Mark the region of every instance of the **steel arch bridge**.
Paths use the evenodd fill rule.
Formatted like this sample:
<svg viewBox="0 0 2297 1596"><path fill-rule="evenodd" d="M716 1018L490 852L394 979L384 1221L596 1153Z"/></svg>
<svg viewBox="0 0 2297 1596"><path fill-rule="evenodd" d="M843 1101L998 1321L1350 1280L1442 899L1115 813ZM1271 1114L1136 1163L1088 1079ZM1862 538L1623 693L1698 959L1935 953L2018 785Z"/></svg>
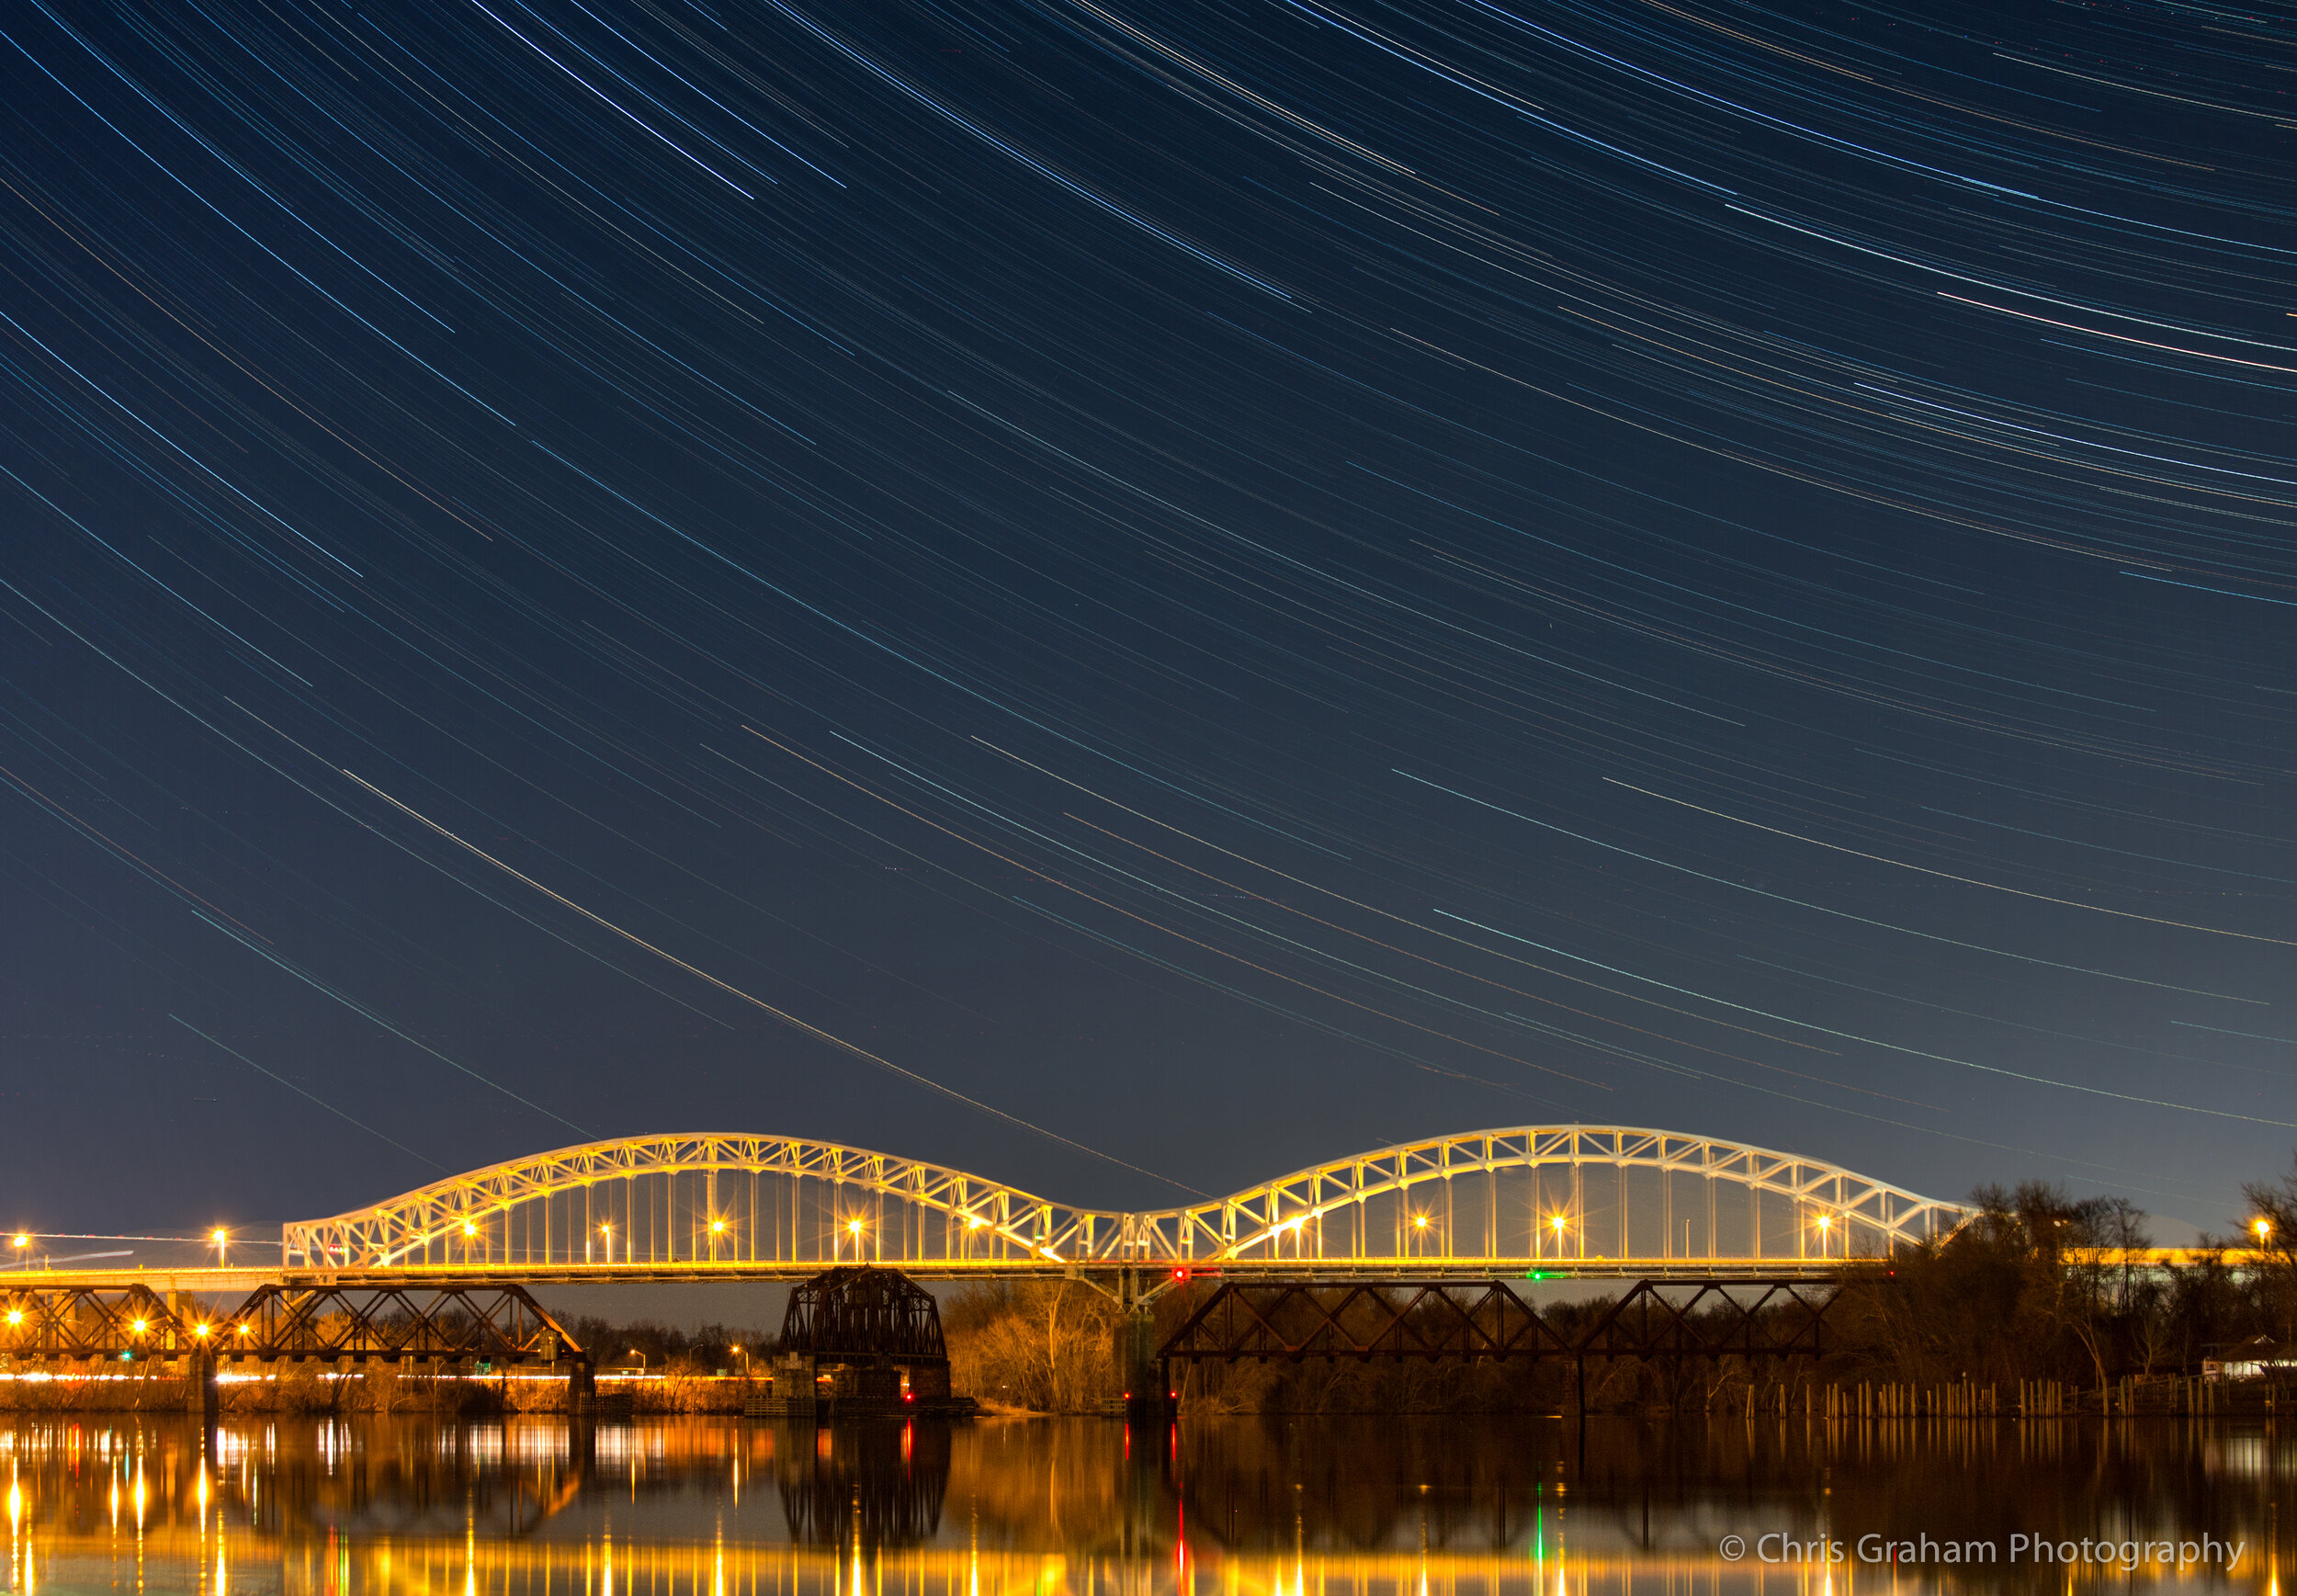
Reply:
<svg viewBox="0 0 2297 1596"><path fill-rule="evenodd" d="M945 1166L797 1138L708 1133L635 1137L558 1149L449 1178L363 1210L284 1227L282 1268L291 1273L499 1273L531 1279L803 1276L837 1263L882 1262L924 1277L1148 1270L1244 1275L1778 1273L1783 1269L1833 1269L1951 1233L1965 1211L1817 1160L1648 1127L1567 1125L1488 1129L1391 1146L1317 1165L1211 1202L1129 1213L1070 1206Z"/></svg>

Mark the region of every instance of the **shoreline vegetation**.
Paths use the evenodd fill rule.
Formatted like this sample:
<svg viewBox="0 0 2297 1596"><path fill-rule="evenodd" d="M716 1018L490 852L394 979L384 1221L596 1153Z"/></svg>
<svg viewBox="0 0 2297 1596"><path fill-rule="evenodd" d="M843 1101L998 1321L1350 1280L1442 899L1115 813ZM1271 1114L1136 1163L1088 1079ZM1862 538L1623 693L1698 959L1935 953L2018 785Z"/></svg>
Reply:
<svg viewBox="0 0 2297 1596"><path fill-rule="evenodd" d="M1950 1238L1855 1272L1826 1315L1823 1356L1785 1358L1589 1359L1586 1412L1867 1420L2272 1412L2297 1406L2297 1165L2277 1182L2247 1184L2253 1234L2202 1241L2182 1262L2150 1271L2097 1262L2095 1253L2147 1246L2139 1213L2123 1198L2071 1199L2060 1187L2036 1182L1973 1193L1974 1218ZM1001 1413L1106 1413L1121 1398L1117 1304L1088 1280L983 1282L954 1292L941 1305L954 1389ZM1496 1361L1306 1360L1187 1364L1175 1372L1184 1413L1577 1413L1578 1371L1567 1355ZM718 1324L689 1330L581 1319L568 1327L596 1361L603 1414L739 1413L766 1389L774 1336ZM221 1393L225 1412L464 1413L564 1410L565 1378L531 1368L424 1372L381 1365L283 1364L227 1370ZM195 1396L183 1377L134 1364L53 1369L0 1360L0 1409L182 1411ZM1217 1282L1195 1281L1158 1301L1159 1340L1171 1332ZM1566 1336L1595 1320L1615 1298L1547 1302L1541 1311ZM2238 1247L2251 1255L2237 1272L2226 1255Z"/></svg>

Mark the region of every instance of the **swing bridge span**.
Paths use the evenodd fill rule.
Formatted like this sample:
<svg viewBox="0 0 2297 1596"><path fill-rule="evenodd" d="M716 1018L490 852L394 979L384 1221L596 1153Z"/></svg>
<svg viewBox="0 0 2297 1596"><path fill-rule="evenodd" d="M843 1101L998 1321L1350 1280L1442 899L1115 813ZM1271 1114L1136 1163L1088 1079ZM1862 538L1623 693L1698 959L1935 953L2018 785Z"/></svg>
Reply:
<svg viewBox="0 0 2297 1596"><path fill-rule="evenodd" d="M1214 1200L1132 1213L1072 1206L944 1165L798 1138L714 1133L639 1136L566 1148L471 1171L352 1212L284 1226L275 1262L244 1238L206 1267L6 1272L81 1285L144 1283L158 1291L303 1284L804 1279L838 1264L877 1263L922 1279L1123 1275L1131 1298L1162 1277L1316 1281L1599 1276L1644 1279L1823 1279L1952 1233L1967 1211L1812 1158L1659 1129L1564 1124L1489 1129L1404 1143L1331 1160Z"/></svg>

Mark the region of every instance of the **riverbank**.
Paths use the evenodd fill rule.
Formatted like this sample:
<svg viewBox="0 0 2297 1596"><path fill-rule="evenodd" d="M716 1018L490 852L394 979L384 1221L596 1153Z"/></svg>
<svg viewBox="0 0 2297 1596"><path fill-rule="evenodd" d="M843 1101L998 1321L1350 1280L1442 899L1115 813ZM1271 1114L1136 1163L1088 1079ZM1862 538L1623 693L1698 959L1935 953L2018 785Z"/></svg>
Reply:
<svg viewBox="0 0 2297 1596"><path fill-rule="evenodd" d="M568 1411L568 1375L535 1368L481 1373L403 1370L379 1365L287 1364L227 1368L218 1375L220 1407L222 1414L350 1414L470 1416L496 1413L559 1414ZM127 1373L119 1364L80 1367L0 1369L0 1411L31 1414L88 1412L198 1413L201 1401L196 1381L158 1364ZM732 1375L608 1373L595 1378L596 1409L617 1416L736 1415L771 1389L770 1381Z"/></svg>

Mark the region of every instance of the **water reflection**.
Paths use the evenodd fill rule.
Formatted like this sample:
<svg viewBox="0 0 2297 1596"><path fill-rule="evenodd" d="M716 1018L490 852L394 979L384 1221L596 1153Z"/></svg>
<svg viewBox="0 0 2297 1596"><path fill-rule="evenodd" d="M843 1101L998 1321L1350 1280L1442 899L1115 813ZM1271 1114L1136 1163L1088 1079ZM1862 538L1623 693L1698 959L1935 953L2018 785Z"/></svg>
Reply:
<svg viewBox="0 0 2297 1596"><path fill-rule="evenodd" d="M196 1427L168 1419L95 1416L0 1424L9 1519L5 1592L307 1592L334 1596L1040 1596L1171 1592L1181 1596L1851 1596L1868 1590L2065 1590L2113 1585L2215 1587L2279 1596L2295 1449L2284 1430L2178 1423L1659 1424L1455 1420L1192 1421L1159 1436L1097 1421L873 1423L815 1430L718 1419L579 1427L540 1417L480 1422L276 1420L227 1426L209 1464ZM2084 1540L2146 1544L2144 1556L2035 1562L2033 1545Z"/></svg>
<svg viewBox="0 0 2297 1596"><path fill-rule="evenodd" d="M879 1423L820 1429L808 1447L803 1431L782 1433L794 1443L778 1447L773 1472L791 1539L803 1544L900 1547L930 1542L939 1529L952 1461L952 1427L946 1423Z"/></svg>

